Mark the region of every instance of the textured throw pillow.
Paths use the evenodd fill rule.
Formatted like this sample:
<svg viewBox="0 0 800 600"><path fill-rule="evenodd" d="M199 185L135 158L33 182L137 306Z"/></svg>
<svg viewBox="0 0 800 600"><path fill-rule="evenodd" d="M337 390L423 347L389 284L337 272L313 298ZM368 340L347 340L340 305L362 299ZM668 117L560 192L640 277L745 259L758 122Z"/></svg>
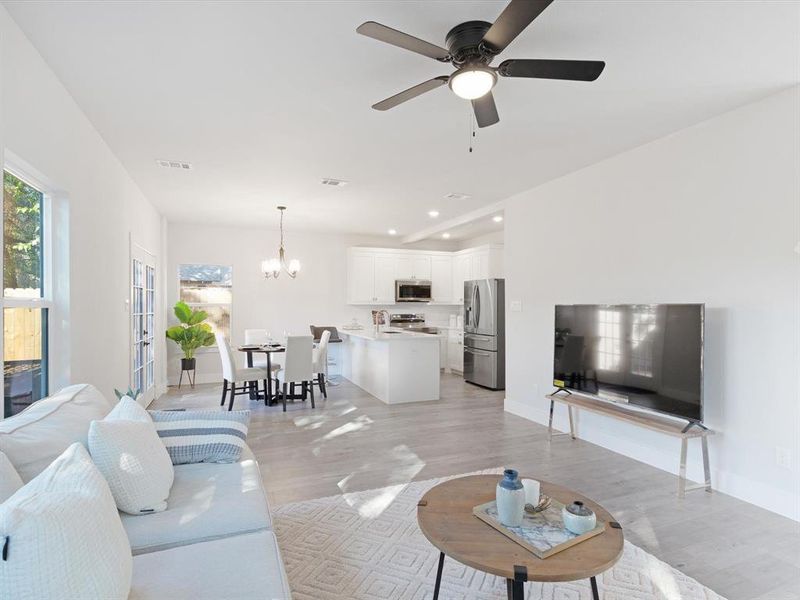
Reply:
<svg viewBox="0 0 800 600"><path fill-rule="evenodd" d="M88 442L92 458L108 483L118 508L128 514L137 515L163 511L167 506L167 501L174 477L174 470L169 456L158 436L153 423L114 419L92 422L89 429Z"/></svg>
<svg viewBox="0 0 800 600"><path fill-rule="evenodd" d="M82 599L127 599L131 587L132 559L129 542L107 484L82 445L76 442L66 450L41 473L0 506L0 544L6 548L0 563L0 598L17 600Z"/></svg>
<svg viewBox="0 0 800 600"><path fill-rule="evenodd" d="M0 452L0 503L4 502L23 486L23 481L12 464L4 453Z"/></svg>
<svg viewBox="0 0 800 600"><path fill-rule="evenodd" d="M225 412L212 410L206 411L193 410L189 411L149 411L159 435L167 450L174 465L205 462L214 463L232 463L238 461L245 444L250 416L250 410Z"/></svg>
<svg viewBox="0 0 800 600"><path fill-rule="evenodd" d="M147 410L129 396L123 396L114 407L104 420L126 420L152 423L152 420Z"/></svg>

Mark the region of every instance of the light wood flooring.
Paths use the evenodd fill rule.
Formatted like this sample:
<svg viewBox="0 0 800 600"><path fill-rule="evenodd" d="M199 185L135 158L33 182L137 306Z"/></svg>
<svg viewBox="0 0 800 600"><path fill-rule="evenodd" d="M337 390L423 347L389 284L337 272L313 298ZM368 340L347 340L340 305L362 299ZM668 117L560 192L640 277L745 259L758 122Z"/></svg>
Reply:
<svg viewBox="0 0 800 600"><path fill-rule="evenodd" d="M720 493L690 492L684 500L677 499L675 476L587 442L559 435L549 443L546 428L503 411L504 392L493 392L465 383L457 376L443 375L441 401L388 406L346 380L330 388L327 402L317 394L317 408L312 410L308 401L290 404L287 413L240 396L236 400L236 408L251 408L252 417L248 441L260 463L270 502L274 505L496 467L515 467L525 475L569 486L595 499L611 512L623 526L626 538L731 600L800 600L800 524ZM149 408L219 408L221 385L198 385L194 390L172 388Z"/></svg>

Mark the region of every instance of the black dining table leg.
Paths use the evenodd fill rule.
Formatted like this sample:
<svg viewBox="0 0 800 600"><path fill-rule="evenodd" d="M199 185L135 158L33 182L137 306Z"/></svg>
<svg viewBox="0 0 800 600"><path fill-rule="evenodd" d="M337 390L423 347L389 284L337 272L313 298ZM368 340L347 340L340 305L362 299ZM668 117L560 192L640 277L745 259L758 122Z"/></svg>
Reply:
<svg viewBox="0 0 800 600"><path fill-rule="evenodd" d="M438 600L444 563L445 555L442 551L440 553L437 572L434 589L433 600Z"/></svg>
<svg viewBox="0 0 800 600"><path fill-rule="evenodd" d="M593 600L600 600L597 582L596 583L596 579L594 576L590 578L590 582L592 591L592 596Z"/></svg>
<svg viewBox="0 0 800 600"><path fill-rule="evenodd" d="M266 351L267 367L268 374L267 383L267 388L265 391L266 395L265 400L265 405L267 406L271 405L273 400L272 384L271 353Z"/></svg>
<svg viewBox="0 0 800 600"><path fill-rule="evenodd" d="M507 579L507 594L508 600L523 600L524 596L524 582L520 580Z"/></svg>

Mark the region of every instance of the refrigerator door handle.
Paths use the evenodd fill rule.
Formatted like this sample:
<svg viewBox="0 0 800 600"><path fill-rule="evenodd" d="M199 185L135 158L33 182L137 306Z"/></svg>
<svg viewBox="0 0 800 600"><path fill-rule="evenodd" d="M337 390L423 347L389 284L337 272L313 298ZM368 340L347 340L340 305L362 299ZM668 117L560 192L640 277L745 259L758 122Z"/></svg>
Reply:
<svg viewBox="0 0 800 600"><path fill-rule="evenodd" d="M487 351L480 351L464 346L464 351L475 355L488 357L492 356L492 353Z"/></svg>
<svg viewBox="0 0 800 600"><path fill-rule="evenodd" d="M479 287L476 283L473 290L473 309L474 307L473 316L473 327L477 329L479 325L480 321L480 300Z"/></svg>

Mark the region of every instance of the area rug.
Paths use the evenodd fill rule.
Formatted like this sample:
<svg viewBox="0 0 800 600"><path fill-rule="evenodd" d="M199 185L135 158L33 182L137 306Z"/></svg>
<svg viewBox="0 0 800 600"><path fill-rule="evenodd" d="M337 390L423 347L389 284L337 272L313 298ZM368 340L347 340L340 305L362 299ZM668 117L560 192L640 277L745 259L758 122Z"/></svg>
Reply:
<svg viewBox="0 0 800 600"><path fill-rule="evenodd" d="M427 540L418 528L416 517L417 502L428 489L449 478L442 478L284 505L274 510L274 523L294 600L420 600L432 598L439 553ZM613 568L597 577L602 600L724 600L721 596L634 545L626 541L623 556ZM446 558L440 600L499 600L507 597L505 580L472 569ZM591 594L588 579L574 582L550 584L526 583L526 598L533 600L590 600ZM481 473L501 473L499 469Z"/></svg>

